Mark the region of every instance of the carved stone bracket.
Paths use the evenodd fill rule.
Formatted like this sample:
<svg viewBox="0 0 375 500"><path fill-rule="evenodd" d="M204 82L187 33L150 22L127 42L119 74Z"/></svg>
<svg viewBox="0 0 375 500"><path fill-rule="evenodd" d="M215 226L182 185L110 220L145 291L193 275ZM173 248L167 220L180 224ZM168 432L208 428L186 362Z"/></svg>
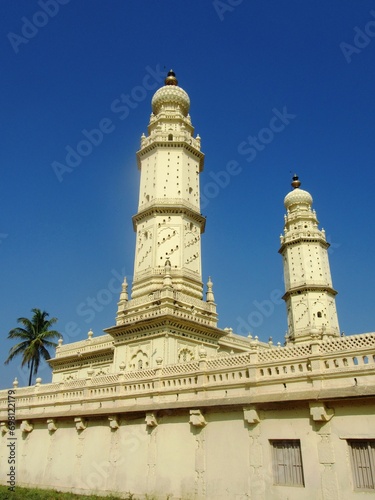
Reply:
<svg viewBox="0 0 375 500"><path fill-rule="evenodd" d="M7 422L1 422L0 425L1 433L2 435L6 434L9 430L9 428Z"/></svg>
<svg viewBox="0 0 375 500"><path fill-rule="evenodd" d="M55 419L47 419L47 427L49 432L52 433L56 431L57 430L57 426L56 421Z"/></svg>
<svg viewBox="0 0 375 500"><path fill-rule="evenodd" d="M250 424L258 424L260 421L260 417L259 412L255 406L251 405L252 406L245 407L243 408L244 414L244 419Z"/></svg>
<svg viewBox="0 0 375 500"><path fill-rule="evenodd" d="M29 433L32 432L33 428L33 424L32 424L27 420L23 420L20 427L21 432L25 433Z"/></svg>
<svg viewBox="0 0 375 500"><path fill-rule="evenodd" d="M120 426L119 419L117 415L110 415L112 416L108 416L109 424L111 430L117 430Z"/></svg>
<svg viewBox="0 0 375 500"><path fill-rule="evenodd" d="M334 415L334 410L326 407L324 403L323 402L313 401L315 402L310 402L309 407L310 405L310 414L313 420L317 422L328 422Z"/></svg>
<svg viewBox="0 0 375 500"><path fill-rule="evenodd" d="M190 418L189 423L192 425L196 427L203 427L208 424L207 423L203 415L199 409L193 409L195 410L190 410Z"/></svg>
<svg viewBox="0 0 375 500"><path fill-rule="evenodd" d="M157 414L154 412L147 412L145 418L146 425L150 427L155 427L158 425L157 418Z"/></svg>
<svg viewBox="0 0 375 500"><path fill-rule="evenodd" d="M87 422L86 419L79 417L75 417L74 420L77 431L81 431L85 430L87 426Z"/></svg>

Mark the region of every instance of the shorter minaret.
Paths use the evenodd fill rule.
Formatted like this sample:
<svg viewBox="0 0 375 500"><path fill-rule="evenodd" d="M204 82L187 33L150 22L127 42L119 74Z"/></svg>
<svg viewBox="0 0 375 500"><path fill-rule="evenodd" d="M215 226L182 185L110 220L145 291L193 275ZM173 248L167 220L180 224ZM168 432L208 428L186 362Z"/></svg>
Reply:
<svg viewBox="0 0 375 500"><path fill-rule="evenodd" d="M312 196L306 191L300 189L301 183L295 174L292 184L293 190L284 198L284 205L287 211L285 218L284 235L280 236L281 244L279 252L283 257L285 287L286 291L283 297L286 303L288 318L288 330L286 338L287 343L306 342L317 336L321 338L336 337L340 336L335 300L336 292L333 288L327 251L329 246L326 240L325 231L319 229L315 210L312 210Z"/></svg>

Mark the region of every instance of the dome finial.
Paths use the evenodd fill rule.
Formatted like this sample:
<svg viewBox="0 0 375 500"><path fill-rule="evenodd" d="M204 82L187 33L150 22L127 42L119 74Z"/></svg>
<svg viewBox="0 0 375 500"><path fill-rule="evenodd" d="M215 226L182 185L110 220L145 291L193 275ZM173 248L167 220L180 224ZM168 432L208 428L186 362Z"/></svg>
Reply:
<svg viewBox="0 0 375 500"><path fill-rule="evenodd" d="M300 189L301 183L297 175L295 174L292 179L291 185L293 190L287 194L284 200L284 205L287 210L288 211L292 210L292 207L297 208L302 206L300 205L308 206L308 209L311 210L311 206L313 201L312 196L307 191Z"/></svg>
<svg viewBox="0 0 375 500"><path fill-rule="evenodd" d="M176 78L174 71L171 69L168 73L166 78L165 79L165 85L172 85L176 86L178 85L178 81Z"/></svg>
<svg viewBox="0 0 375 500"><path fill-rule="evenodd" d="M301 186L301 182L300 182L298 177L295 173L294 176L293 175L291 186L295 189L300 187Z"/></svg>

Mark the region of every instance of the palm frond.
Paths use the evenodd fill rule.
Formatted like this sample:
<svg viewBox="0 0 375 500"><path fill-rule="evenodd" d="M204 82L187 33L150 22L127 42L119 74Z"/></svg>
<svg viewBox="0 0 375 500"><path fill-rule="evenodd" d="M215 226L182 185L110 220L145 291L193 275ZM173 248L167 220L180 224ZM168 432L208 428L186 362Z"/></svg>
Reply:
<svg viewBox="0 0 375 500"><path fill-rule="evenodd" d="M14 346L10 349L8 357L5 362L7 365L16 355L22 355L22 359L21 366L27 365L30 370L30 376L29 383L31 383L31 374L36 375L41 361L43 359L47 360L51 358L48 348L55 348L58 344L52 340L63 336L56 330L50 330L50 327L57 322L57 318L54 317L47 319L49 315L46 311L34 308L32 311L33 315L31 320L22 316L16 321L24 327L17 327L11 330L8 335L9 339L17 338L23 341Z"/></svg>
<svg viewBox="0 0 375 500"><path fill-rule="evenodd" d="M52 348L56 348L58 345L58 343L52 341L46 340L44 340L43 343L44 346Z"/></svg>
<svg viewBox="0 0 375 500"><path fill-rule="evenodd" d="M23 353L27 348L28 346L28 342L25 341L18 344L17 344L10 349L8 357L6 361L5 360L5 364L9 364L10 361L16 356Z"/></svg>

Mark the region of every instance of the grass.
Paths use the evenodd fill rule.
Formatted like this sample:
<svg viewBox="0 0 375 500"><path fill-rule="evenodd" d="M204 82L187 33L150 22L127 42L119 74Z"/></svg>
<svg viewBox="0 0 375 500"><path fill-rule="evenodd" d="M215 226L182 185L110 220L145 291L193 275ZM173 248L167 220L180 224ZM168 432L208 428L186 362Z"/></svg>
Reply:
<svg viewBox="0 0 375 500"><path fill-rule="evenodd" d="M0 486L0 500L104 500L120 500L120 498L112 495L107 496L85 495L79 495L71 493L54 491L55 490L45 490L30 488L15 487L15 492L9 491L7 486ZM125 499L123 496L121 500L135 500L135 496L131 493L127 493Z"/></svg>

